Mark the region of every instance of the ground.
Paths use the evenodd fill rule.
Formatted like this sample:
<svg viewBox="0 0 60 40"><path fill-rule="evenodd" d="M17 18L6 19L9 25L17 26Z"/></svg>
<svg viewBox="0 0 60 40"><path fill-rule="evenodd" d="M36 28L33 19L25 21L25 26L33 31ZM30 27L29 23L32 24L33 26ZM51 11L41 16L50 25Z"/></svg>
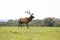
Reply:
<svg viewBox="0 0 60 40"><path fill-rule="evenodd" d="M2 26L4 27L0 27L0 40L60 40L60 27L29 27L29 29L28 29L25 27L21 28L23 29L16 27L6 27Z"/></svg>

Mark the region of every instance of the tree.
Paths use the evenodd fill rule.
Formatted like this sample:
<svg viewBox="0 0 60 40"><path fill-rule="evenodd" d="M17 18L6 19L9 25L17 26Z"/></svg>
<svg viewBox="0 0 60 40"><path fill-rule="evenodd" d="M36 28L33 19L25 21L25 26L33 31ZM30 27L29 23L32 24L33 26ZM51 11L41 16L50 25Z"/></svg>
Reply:
<svg viewBox="0 0 60 40"><path fill-rule="evenodd" d="M54 26L60 26L60 20L55 20L55 22Z"/></svg>
<svg viewBox="0 0 60 40"><path fill-rule="evenodd" d="M49 18L45 18L43 21L44 25L47 26L54 26L55 20L54 22L53 18L47 17Z"/></svg>
<svg viewBox="0 0 60 40"><path fill-rule="evenodd" d="M17 26L18 24L17 20L13 20L11 19L7 21L7 25L10 26Z"/></svg>

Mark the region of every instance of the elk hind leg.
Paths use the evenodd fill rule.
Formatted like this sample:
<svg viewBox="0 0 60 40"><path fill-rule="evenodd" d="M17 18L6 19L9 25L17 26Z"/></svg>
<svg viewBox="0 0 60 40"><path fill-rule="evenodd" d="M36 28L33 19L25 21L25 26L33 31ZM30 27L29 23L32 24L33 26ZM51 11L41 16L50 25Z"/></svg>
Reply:
<svg viewBox="0 0 60 40"><path fill-rule="evenodd" d="M25 24L27 24L27 28L29 28L28 23Z"/></svg>
<svg viewBox="0 0 60 40"><path fill-rule="evenodd" d="M19 22L18 25L18 29L20 25L20 24Z"/></svg>
<svg viewBox="0 0 60 40"><path fill-rule="evenodd" d="M22 21L21 23L21 29L22 27Z"/></svg>

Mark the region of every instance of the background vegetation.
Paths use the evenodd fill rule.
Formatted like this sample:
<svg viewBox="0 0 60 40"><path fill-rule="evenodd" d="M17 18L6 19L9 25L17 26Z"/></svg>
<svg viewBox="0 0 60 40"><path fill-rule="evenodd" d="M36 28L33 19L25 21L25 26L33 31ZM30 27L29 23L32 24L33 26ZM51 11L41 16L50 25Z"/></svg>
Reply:
<svg viewBox="0 0 60 40"><path fill-rule="evenodd" d="M37 26L38 27L42 26L46 26L50 27L48 26L53 27L59 27L60 25L60 19L56 18L46 17L48 18L41 19L43 20L35 19L33 21L29 22L29 26ZM11 19L5 22L3 21L0 22L0 26L18 26L18 20L13 20ZM24 25L26 25L25 23Z"/></svg>

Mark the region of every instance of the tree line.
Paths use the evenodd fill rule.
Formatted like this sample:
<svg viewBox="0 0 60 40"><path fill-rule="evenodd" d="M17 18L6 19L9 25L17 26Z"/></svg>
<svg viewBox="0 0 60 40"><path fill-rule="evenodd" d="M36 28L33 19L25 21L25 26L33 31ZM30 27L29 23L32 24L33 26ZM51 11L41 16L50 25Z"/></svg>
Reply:
<svg viewBox="0 0 60 40"><path fill-rule="evenodd" d="M60 27L60 19L56 18L46 17L48 18L41 19L43 20L35 19L30 22L29 21L29 26L34 27L38 27L42 26L45 27L45 26L52 27ZM0 22L0 26L18 26L18 20L13 20L11 19L5 22ZM24 27L26 24L23 24Z"/></svg>

